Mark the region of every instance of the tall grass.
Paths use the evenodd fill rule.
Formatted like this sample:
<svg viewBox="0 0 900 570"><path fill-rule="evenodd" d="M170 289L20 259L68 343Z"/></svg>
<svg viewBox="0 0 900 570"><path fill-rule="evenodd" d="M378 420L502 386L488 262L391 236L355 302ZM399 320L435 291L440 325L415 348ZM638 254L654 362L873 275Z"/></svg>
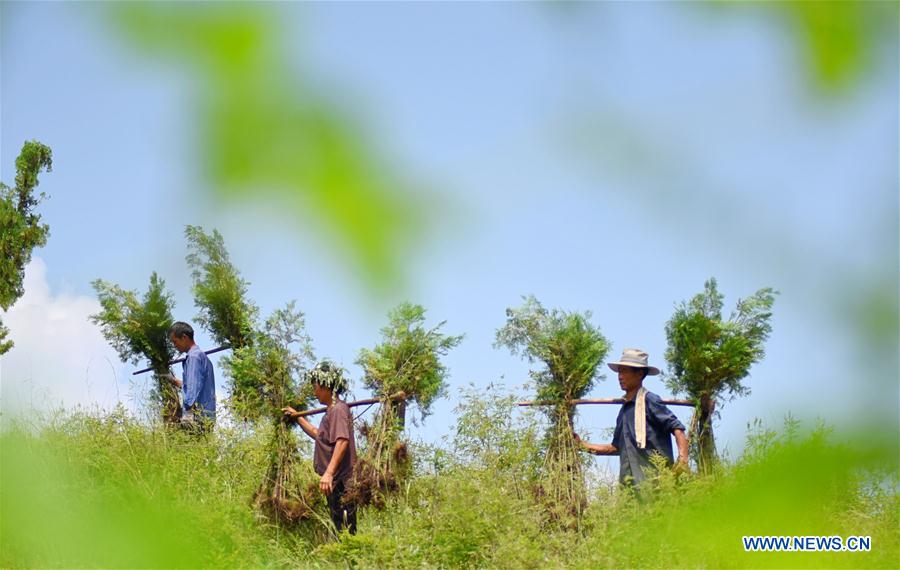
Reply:
<svg viewBox="0 0 900 570"><path fill-rule="evenodd" d="M420 567L525 568L547 567L752 568L814 567L895 568L900 550L898 538L897 459L893 439L869 433L835 435L822 427L803 431L792 421L778 431L750 425L746 452L735 461L720 463L712 475L678 479L666 469L659 470L649 494L639 499L592 475L581 533L546 524L544 506L528 490L541 473L541 433L547 420L538 414L519 414L514 407L517 396L496 387L463 394L453 436L441 446L416 445L410 478L388 498L384 510L362 509L358 534L333 541L317 516L291 527L271 523L254 508L252 498L268 466L272 433L264 426L256 431L217 429L207 438L191 437L158 424L141 424L120 410L110 414L77 412L6 427L0 438L0 567L270 568ZM871 553L745 553L741 536L758 535L871 535ZM296 448L300 467L311 469L308 443ZM320 518L328 518L323 503L313 505Z"/></svg>

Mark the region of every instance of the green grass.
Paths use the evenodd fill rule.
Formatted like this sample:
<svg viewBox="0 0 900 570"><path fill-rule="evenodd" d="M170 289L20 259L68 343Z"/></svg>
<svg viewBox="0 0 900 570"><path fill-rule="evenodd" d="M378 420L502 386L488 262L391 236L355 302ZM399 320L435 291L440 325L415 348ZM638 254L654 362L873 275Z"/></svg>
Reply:
<svg viewBox="0 0 900 570"><path fill-rule="evenodd" d="M441 446L415 446L414 474L381 510L362 509L358 536L327 542L320 522L311 521L289 531L272 524L254 510L253 497L266 470L269 433L218 429L213 436L201 440L161 426L147 426L120 411L108 414L76 412L60 414L29 425L7 425L0 439L0 567L168 567L495 567L499 568L592 567L712 568L717 567L896 567L900 554L898 543L897 460L895 440L880 441L871 434L848 434L841 439L821 428L805 434L791 421L778 433L755 426L749 432L746 454L707 477L677 478L663 470L656 486L640 500L594 478L581 532L566 531L546 521L546 512L531 491L541 468L540 437L543 428L537 416L513 414L514 397L500 393L483 400L473 391L463 396L454 437ZM749 535L870 535L871 553L744 553L740 536Z"/></svg>

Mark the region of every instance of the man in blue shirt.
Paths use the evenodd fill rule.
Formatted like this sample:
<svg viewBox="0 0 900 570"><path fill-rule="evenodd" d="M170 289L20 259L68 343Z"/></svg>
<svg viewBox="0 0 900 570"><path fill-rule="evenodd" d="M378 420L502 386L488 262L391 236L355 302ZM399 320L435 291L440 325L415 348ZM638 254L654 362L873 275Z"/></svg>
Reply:
<svg viewBox="0 0 900 570"><path fill-rule="evenodd" d="M678 419L662 402L659 396L643 388L642 384L646 376L659 374L659 369L648 365L648 356L646 352L636 349L625 349L620 361L607 364L613 371L618 373L620 387L625 391L623 404L618 415L612 444L595 444L582 441L575 435L577 442L588 452L598 455L620 455L620 482L626 485L631 484L638 485L646 479L646 470L651 467L650 457L655 454L662 456L671 466L673 459L671 436L674 435L678 449L678 468L687 469L689 448L684 426Z"/></svg>
<svg viewBox="0 0 900 570"><path fill-rule="evenodd" d="M194 341L194 331L189 324L182 322L176 322L169 329L170 339L177 350L181 353L186 353L186 357L183 363L183 381L173 377L173 382L178 386L183 388L184 399L182 425L203 432L210 430L215 421L216 415L215 380L213 366L207 356Z"/></svg>

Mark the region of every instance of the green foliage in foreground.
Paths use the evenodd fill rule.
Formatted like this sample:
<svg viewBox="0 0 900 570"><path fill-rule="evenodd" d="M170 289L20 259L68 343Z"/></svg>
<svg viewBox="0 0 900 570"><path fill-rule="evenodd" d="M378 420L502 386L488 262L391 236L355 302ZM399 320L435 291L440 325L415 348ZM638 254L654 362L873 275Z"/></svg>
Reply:
<svg viewBox="0 0 900 570"><path fill-rule="evenodd" d="M0 499L0 567L309 567L486 567L490 568L591 567L765 568L770 567L894 568L899 555L896 442L870 433L842 434L853 446L843 444L822 428L803 435L792 422L780 433L755 427L749 433L746 454L733 464L720 464L712 476L677 479L666 470L660 473L656 486L642 502L595 477L580 533L549 525L531 492L540 466L538 416L515 413L516 396L472 391L463 397L454 438L443 447L417 449L413 476L381 511L365 508L360 514L359 535L328 543L317 519L309 520L290 531L268 523L253 507L253 497L268 466L270 432L232 431L219 427L210 438L193 439L176 430L141 425L118 411L109 415L76 413L42 421L42 429L7 428L0 437L2 492ZM744 553L741 536L758 535L871 535L871 553Z"/></svg>
<svg viewBox="0 0 900 570"><path fill-rule="evenodd" d="M0 307L6 312L23 294L24 267L30 262L33 250L46 244L49 234L49 225L41 223L41 215L34 210L46 196L43 192L35 195L34 190L39 185L38 174L43 170L51 171L52 167L52 150L38 141L26 141L16 161L15 187L10 187L0 181ZM8 352L13 346L12 340L6 340L8 329L0 322L0 355Z"/></svg>
<svg viewBox="0 0 900 570"><path fill-rule="evenodd" d="M276 204L286 221L295 220L300 228L309 230L356 262L369 286L375 286L380 293L390 293L397 284L411 246L418 242L431 221L439 219L414 182L401 175L381 151L383 145L368 136L355 117L363 106L335 95L332 88L323 88L322 77L309 77L310 68L299 71L287 55L295 35L283 25L286 14L273 4L232 2L211 4L136 2L110 6L118 21L138 45L148 51L169 57L202 84L191 107L198 109L189 128L196 131L198 145L195 149L218 201Z"/></svg>

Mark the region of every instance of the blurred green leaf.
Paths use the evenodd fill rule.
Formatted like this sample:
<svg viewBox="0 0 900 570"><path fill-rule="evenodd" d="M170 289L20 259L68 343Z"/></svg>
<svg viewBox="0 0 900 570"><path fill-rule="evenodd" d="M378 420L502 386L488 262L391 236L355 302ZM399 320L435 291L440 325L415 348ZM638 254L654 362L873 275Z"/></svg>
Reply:
<svg viewBox="0 0 900 570"><path fill-rule="evenodd" d="M385 292L398 281L404 256L424 227L425 206L376 151L378 142L368 140L348 111L333 103L334 96L315 91L285 58L287 36L278 22L279 12L264 4L158 4L130 3L115 6L116 19L136 42L149 52L161 52L189 67L199 81L198 108L201 150L206 170L219 197L233 202L262 200L278 205L301 225L315 232L324 232L355 261L370 283Z"/></svg>
<svg viewBox="0 0 900 570"><path fill-rule="evenodd" d="M811 83L826 93L841 93L857 86L864 73L871 71L887 41L895 44L898 32L898 3L894 1L852 1L807 0L801 1L762 2L724 1L715 4L746 10L763 9L788 26L795 39L796 48L808 70Z"/></svg>

